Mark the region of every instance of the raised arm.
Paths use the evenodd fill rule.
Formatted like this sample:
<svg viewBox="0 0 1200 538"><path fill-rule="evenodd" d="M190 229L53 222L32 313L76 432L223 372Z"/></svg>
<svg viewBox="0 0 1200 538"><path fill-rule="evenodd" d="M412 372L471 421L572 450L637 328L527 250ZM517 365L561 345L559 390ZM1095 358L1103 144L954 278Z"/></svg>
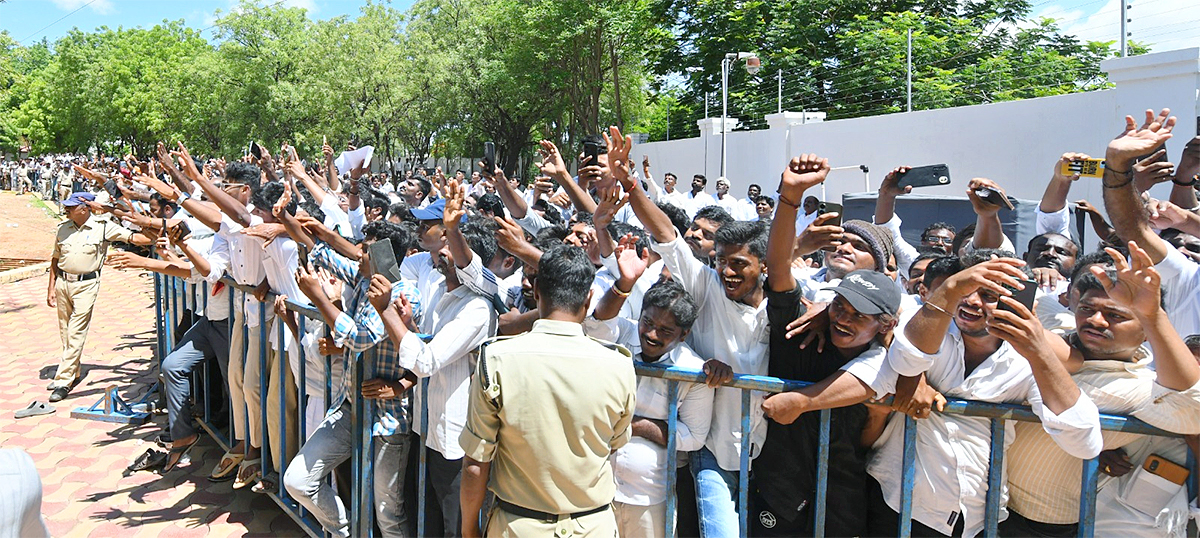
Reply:
<svg viewBox="0 0 1200 538"><path fill-rule="evenodd" d="M561 154L555 144L547 140L543 140L539 142L542 159L538 166L542 174L550 177L563 188L577 210L591 213L595 211L595 203L584 189L572 178Z"/></svg>
<svg viewBox="0 0 1200 538"><path fill-rule="evenodd" d="M1158 237L1151 228L1142 203L1133 185L1132 166L1137 157L1151 152L1169 139L1176 120L1170 114L1169 108L1164 110L1156 117L1152 111L1146 111L1146 123L1139 128L1132 116L1126 116L1125 130L1115 139L1110 142L1106 150L1106 165L1102 182L1105 208L1117 235L1126 241L1133 241L1148 254L1156 265L1165 258L1170 246Z"/></svg>
<svg viewBox="0 0 1200 538"><path fill-rule="evenodd" d="M628 163L620 162L610 162L613 176L629 196L631 206L638 219L656 242L665 243L672 241L678 236L677 231L669 218L632 179L628 172ZM618 139L623 143L633 144L631 138L622 137L620 131L615 127L611 127L611 139L615 144Z"/></svg>
<svg viewBox="0 0 1200 538"><path fill-rule="evenodd" d="M615 247L615 243L608 231L608 227L613 221L617 212L630 200L628 196L623 197L619 185L615 185L598 193L600 201L593 216L593 223L597 242L601 256L607 258L613 254Z"/></svg>
<svg viewBox="0 0 1200 538"><path fill-rule="evenodd" d="M636 239L627 234L616 248L615 252L619 275L614 283L599 300L593 312L593 318L602 321L611 319L617 316L637 281L644 273L649 263L649 252L639 253L636 244Z"/></svg>
<svg viewBox="0 0 1200 538"><path fill-rule="evenodd" d="M497 194L501 199L512 218L519 219L524 218L528 211L528 207L522 195L514 190L507 180L501 168L497 167L493 172L494 182Z"/></svg>
<svg viewBox="0 0 1200 538"><path fill-rule="evenodd" d="M241 226L248 227L252 224L251 214L242 203L221 189L217 187L197 170L191 157L183 143L178 142L179 150L172 154L180 157L182 163L182 170L185 176L198 184L204 192L208 199L215 203L220 210Z"/></svg>
<svg viewBox="0 0 1200 538"><path fill-rule="evenodd" d="M1019 267L1025 265L1023 261L1012 258L1003 258L981 263L955 274L934 290L924 305L904 327L904 333L908 341L919 350L928 354L937 353L962 299L979 290L987 290L1001 296L1012 295L1004 286L1011 286L1014 290L1022 287L1016 280L1025 278ZM913 375L916 373L900 368L896 370L902 375Z"/></svg>
<svg viewBox="0 0 1200 538"><path fill-rule="evenodd" d="M823 182L831 169L828 160L813 154L804 154L792 159L782 173L779 188L779 204L770 228L767 257L767 283L770 290L780 292L792 290L797 284L791 273L792 254L796 235L795 222L799 204L808 189Z"/></svg>
<svg viewBox="0 0 1200 538"><path fill-rule="evenodd" d="M972 239L972 244L976 249L993 248L1000 248L1004 241L1002 226L998 214L1002 206L987 202L975 194L975 190L984 187L993 189L1000 193L1001 197L1005 196L1004 190L991 180L984 178L974 178L969 183L967 194L977 217L975 234Z"/></svg>

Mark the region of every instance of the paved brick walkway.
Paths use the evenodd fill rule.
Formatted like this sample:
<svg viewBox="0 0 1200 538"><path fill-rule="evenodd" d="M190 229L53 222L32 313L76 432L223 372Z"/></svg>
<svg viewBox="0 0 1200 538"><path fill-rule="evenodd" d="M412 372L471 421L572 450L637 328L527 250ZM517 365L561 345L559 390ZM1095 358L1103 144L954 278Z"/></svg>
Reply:
<svg viewBox="0 0 1200 538"><path fill-rule="evenodd" d="M211 483L205 477L222 453L214 441L205 437L190 453L192 462L163 476L144 471L124 476L126 466L149 447L165 423L165 416L156 417L152 423L136 427L70 418L72 408L93 404L108 385L117 384L124 396L135 398L152 382L154 335L151 275L106 269L84 355L84 378L67 399L58 403L54 414L17 420L11 414L35 400L49 401L45 388L57 365L60 347L55 310L45 307L46 279L42 277L0 286L0 448L22 448L33 456L43 483L43 515L52 536L82 537L301 536L301 531L268 497L245 490L232 491L231 482ZM11 198L0 199L0 222Z"/></svg>

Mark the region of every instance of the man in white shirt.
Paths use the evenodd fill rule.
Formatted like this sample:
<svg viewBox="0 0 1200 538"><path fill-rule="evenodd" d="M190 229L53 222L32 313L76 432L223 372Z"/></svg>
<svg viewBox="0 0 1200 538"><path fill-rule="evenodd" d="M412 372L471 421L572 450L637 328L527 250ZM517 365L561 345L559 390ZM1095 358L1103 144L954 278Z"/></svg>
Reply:
<svg viewBox="0 0 1200 538"><path fill-rule="evenodd" d="M1071 281L1071 293L1078 296L1075 319L1078 330L1068 336L1073 361L1083 363L1072 378L1103 412L1134 416L1162 429L1181 434L1200 434L1200 367L1160 306L1160 281L1143 249L1132 250L1130 265L1115 251L1110 252L1119 269L1109 266L1079 274ZM1111 459L1102 454L1096 518L1097 536L1184 536L1188 514L1186 486L1180 483L1153 500L1145 490L1135 493L1134 489L1152 480L1141 468L1150 454L1186 466L1188 448L1182 439L1104 431L1106 453L1113 453ZM1006 537L1069 533L1074 536L1078 521L1082 462L1059 449L1035 423L1017 423L1017 439L1007 453L1010 515L1001 528Z"/></svg>
<svg viewBox="0 0 1200 538"><path fill-rule="evenodd" d="M485 266L496 251L494 238L478 226L460 231L460 223L465 214L464 203L467 187L450 180L443 215L446 239L444 247L433 253L436 272L441 275L433 295L439 297L420 322L420 331L433 337L427 342L409 329L412 319L394 306L379 310L390 339L400 348L400 365L422 379L413 404L419 432L426 448L427 471L434 498L426 504L426 534L440 536L459 536L461 528L459 490L464 452L457 441L466 422L469 381L477 359L477 347L496 332L496 314L486 298L472 291L459 280L454 259L479 254ZM432 272L425 272L417 284L419 289L429 288ZM429 423L421 424L421 409L427 409ZM388 286L372 284L382 294L388 293Z"/></svg>
<svg viewBox="0 0 1200 538"><path fill-rule="evenodd" d="M747 197L738 201L738 211L733 215L739 220L756 220L760 217L757 207L758 201L761 194L761 187L757 184L751 184L748 188Z"/></svg>
<svg viewBox="0 0 1200 538"><path fill-rule="evenodd" d="M663 179L663 193L660 197L659 201L671 204L686 210L686 203L687 201L686 194L681 192L677 188L677 176L669 172L664 174ZM649 179L648 170L646 174Z"/></svg>
<svg viewBox="0 0 1200 538"><path fill-rule="evenodd" d="M691 191L686 194L683 199L685 212L687 211L689 218L694 218L699 210L710 205L716 205L716 200L704 190L708 181L705 176L701 174L696 174L693 178L691 185Z"/></svg>
<svg viewBox="0 0 1200 538"><path fill-rule="evenodd" d="M897 332L888 354L888 365L900 376L925 375L927 384L947 397L999 403L1028 403L1059 447L1078 458L1095 458L1102 446L1098 412L1091 400L1076 387L1065 367L1066 342L1045 330L1026 307L1010 297L1005 285L1017 290L1025 277L1021 261L1013 258L990 259L994 251L982 250L963 262L968 267L945 281ZM990 422L988 418L935 414L924 408L925 418L917 421L916 481L913 492L912 510L914 530L926 533L972 537L983 531L990 444ZM868 471L880 486L872 491L871 535L894 535L898 525L903 439L903 415L893 415L878 441ZM1012 428L1006 425L1005 447L1016 437Z"/></svg>
<svg viewBox="0 0 1200 538"><path fill-rule="evenodd" d="M724 178L719 178L716 184L716 205L726 210L730 215L739 220L752 220L740 218L741 213L739 201L733 196L729 194L730 184L728 180Z"/></svg>

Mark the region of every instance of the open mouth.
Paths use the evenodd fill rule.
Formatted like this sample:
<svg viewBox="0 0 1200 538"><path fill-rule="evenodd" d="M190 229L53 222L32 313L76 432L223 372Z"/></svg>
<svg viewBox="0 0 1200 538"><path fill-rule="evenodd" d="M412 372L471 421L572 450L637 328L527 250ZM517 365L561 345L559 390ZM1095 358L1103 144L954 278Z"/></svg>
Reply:
<svg viewBox="0 0 1200 538"><path fill-rule="evenodd" d="M735 291L740 287L744 280L740 278L723 278L723 284L726 294L731 293Z"/></svg>
<svg viewBox="0 0 1200 538"><path fill-rule="evenodd" d="M833 322L830 326L831 334L836 336L840 336L848 338L851 338L855 336L855 333L841 325Z"/></svg>
<svg viewBox="0 0 1200 538"><path fill-rule="evenodd" d="M962 321L971 324L984 320L984 317L981 311L976 311L972 309L968 309L967 307L960 307L957 313L957 318Z"/></svg>

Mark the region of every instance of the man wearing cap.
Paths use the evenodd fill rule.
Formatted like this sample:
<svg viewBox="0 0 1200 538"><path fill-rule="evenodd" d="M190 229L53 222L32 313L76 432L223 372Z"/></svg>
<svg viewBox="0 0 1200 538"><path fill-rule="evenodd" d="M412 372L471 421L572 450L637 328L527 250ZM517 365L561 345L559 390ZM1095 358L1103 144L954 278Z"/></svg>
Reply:
<svg viewBox="0 0 1200 538"><path fill-rule="evenodd" d="M766 296L770 335L769 376L815 383L802 389L770 395L761 404L767 420L767 436L752 473L750 522L757 536L789 536L811 534L817 509L815 473L820 434L820 410L831 409L827 506L838 508L826 511L826 534L836 536L866 535L867 477L867 448L861 441L872 414L862 402L883 394L873 384L886 364L887 347L902 297L899 289L885 274L868 268L850 272L829 290L834 296L827 310L829 324L821 332L828 345L799 347L799 339L787 340L788 324L806 312L802 289L790 273L796 206L782 203L772 225L768 246ZM792 200L800 198L794 194L823 181L829 169L825 159L807 158L793 163L779 190Z"/></svg>
<svg viewBox="0 0 1200 538"><path fill-rule="evenodd" d="M59 328L64 350L55 378L47 388L53 392L49 400L55 402L64 399L79 380L81 357L89 326L95 301L98 295L100 271L110 242L117 241L143 245L153 244L154 238L126 229L110 219L93 216L89 205L95 198L92 193L74 192L63 203L67 220L59 225L51 261L47 300L47 305L58 309Z"/></svg>

